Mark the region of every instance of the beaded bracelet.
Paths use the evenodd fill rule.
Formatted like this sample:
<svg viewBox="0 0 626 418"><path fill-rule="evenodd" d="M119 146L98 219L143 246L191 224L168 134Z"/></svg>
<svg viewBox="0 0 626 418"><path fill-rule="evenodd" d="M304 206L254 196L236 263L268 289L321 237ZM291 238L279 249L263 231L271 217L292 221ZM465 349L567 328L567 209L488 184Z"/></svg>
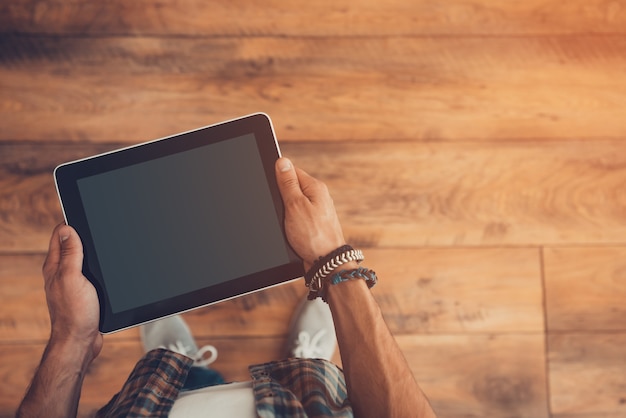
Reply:
<svg viewBox="0 0 626 418"><path fill-rule="evenodd" d="M342 270L331 277L325 284L320 291L319 294L323 301L327 303L327 299L328 285L335 285L346 281L360 279L364 279L370 289L377 283L378 279L374 271L359 266L357 269L349 270Z"/></svg>

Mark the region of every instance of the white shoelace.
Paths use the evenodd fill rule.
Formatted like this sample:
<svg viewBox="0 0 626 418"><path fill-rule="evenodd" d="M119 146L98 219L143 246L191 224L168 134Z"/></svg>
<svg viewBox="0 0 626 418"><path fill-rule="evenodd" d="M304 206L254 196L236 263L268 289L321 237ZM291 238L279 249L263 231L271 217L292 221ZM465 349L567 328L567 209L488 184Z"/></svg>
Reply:
<svg viewBox="0 0 626 418"><path fill-rule="evenodd" d="M194 366L206 367L213 363L217 358L218 354L217 350L214 346L210 345L206 345L200 348L195 354L191 354L191 347L185 346L179 339L175 344L170 344L169 347L162 347L174 352L184 355L193 359L194 361ZM211 352L211 356L207 359L204 358L204 356L207 352Z"/></svg>
<svg viewBox="0 0 626 418"><path fill-rule="evenodd" d="M320 341L328 331L325 329L321 329L312 337L307 331L301 331L298 335L298 337L295 342L295 347L293 350L293 356L300 358L315 358L320 357L325 353L319 343Z"/></svg>

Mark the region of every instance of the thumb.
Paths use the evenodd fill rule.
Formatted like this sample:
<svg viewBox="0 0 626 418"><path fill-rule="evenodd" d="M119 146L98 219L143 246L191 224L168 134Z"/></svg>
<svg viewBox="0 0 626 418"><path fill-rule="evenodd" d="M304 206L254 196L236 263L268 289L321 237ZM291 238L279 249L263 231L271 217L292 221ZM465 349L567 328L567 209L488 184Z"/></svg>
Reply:
<svg viewBox="0 0 626 418"><path fill-rule="evenodd" d="M275 166L276 170L276 176L277 182L282 198L284 202L302 195L302 191L295 168L290 160L286 158L279 158L277 161Z"/></svg>
<svg viewBox="0 0 626 418"><path fill-rule="evenodd" d="M60 264L60 269L66 273L76 272L80 273L82 271L83 255L83 250L82 243L76 231L70 226L65 225L58 229L58 235L61 248L59 266Z"/></svg>

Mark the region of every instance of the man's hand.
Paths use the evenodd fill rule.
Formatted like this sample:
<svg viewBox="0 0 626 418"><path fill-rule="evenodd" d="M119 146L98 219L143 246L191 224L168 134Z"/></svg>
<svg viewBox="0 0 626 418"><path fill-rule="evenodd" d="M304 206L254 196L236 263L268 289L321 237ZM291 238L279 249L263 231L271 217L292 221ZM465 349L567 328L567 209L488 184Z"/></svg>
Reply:
<svg viewBox="0 0 626 418"><path fill-rule="evenodd" d="M303 259L306 271L310 268L317 259L328 254L337 248L345 244L345 241L332 199L325 184L314 178L302 170L294 167L290 160L281 157L276 163L276 177L285 207L285 222L286 234L289 242L297 254Z"/></svg>
<svg viewBox="0 0 626 418"><path fill-rule="evenodd" d="M46 296L52 327L50 343L65 342L82 346L90 349L94 359L99 353L103 344L102 335L98 332L99 316L99 305L96 291L93 285L82 275L83 249L78 233L71 227L63 224L56 227L51 237L48 254L43 266Z"/></svg>
<svg viewBox="0 0 626 418"><path fill-rule="evenodd" d="M99 320L99 305L96 291L92 284L82 275L83 249L79 236L74 229L66 225L59 225L54 229L50 242L48 254L43 266L46 297L51 321L51 336L33 380L17 412L17 417L72 417L76 416L83 380L89 365L101 351L103 340L98 328Z"/></svg>

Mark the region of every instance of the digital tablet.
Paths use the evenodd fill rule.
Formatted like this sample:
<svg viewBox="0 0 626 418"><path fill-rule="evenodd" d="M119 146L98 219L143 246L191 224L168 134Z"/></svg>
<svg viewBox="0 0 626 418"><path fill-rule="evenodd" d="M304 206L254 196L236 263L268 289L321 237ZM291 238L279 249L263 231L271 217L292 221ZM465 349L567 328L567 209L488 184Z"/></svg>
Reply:
<svg viewBox="0 0 626 418"><path fill-rule="evenodd" d="M65 219L78 232L84 247L83 273L97 289L100 305L100 332L108 333L273 286L302 276L303 268L300 260L290 247L285 236L283 219L284 209L276 181L274 165L280 153L269 117L264 114L254 114L237 119L60 165L54 171L55 182Z"/></svg>

